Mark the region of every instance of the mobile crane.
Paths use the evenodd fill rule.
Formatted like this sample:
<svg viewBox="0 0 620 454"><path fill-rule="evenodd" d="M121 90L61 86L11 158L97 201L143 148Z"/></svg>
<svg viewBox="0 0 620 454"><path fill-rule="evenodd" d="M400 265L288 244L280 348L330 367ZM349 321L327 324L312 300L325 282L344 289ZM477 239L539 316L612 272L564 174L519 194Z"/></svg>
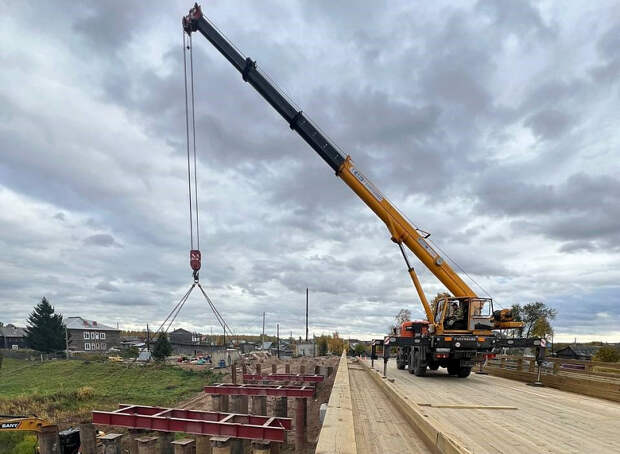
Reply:
<svg viewBox="0 0 620 454"><path fill-rule="evenodd" d="M405 218L361 171L348 155L344 156L328 137L321 132L301 110L297 110L260 70L251 58L243 56L205 17L199 5L195 4L182 21L184 32L190 35L195 32L199 32L240 72L243 80L251 85L283 118L292 130L298 133L302 138L362 200L386 225L392 240L399 248L428 320L403 323L389 338L389 345L398 347L397 364L402 369L407 365L410 373L422 376L428 368L448 367L448 373L464 377L468 376L475 362L481 362L499 346L536 346L540 351L541 339L500 339L494 330L520 328L522 323L514 321L510 310L494 311L492 298L480 298L459 276L427 241L429 234L417 229ZM405 252L405 246L438 278L454 296L440 299L433 309L424 294L419 279Z"/></svg>

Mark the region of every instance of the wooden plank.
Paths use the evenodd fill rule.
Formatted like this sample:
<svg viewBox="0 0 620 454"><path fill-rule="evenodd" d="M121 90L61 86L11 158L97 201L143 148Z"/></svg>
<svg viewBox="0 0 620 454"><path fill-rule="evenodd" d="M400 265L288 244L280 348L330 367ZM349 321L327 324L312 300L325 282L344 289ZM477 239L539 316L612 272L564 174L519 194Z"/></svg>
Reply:
<svg viewBox="0 0 620 454"><path fill-rule="evenodd" d="M346 354L343 352L339 363L331 393L326 414L321 430L315 454L355 454L357 452L349 377Z"/></svg>
<svg viewBox="0 0 620 454"><path fill-rule="evenodd" d="M518 407L510 406L498 406L484 405L452 404L442 404L422 403L418 402L417 405L426 407L439 408L462 409L475 409L498 410L518 410Z"/></svg>

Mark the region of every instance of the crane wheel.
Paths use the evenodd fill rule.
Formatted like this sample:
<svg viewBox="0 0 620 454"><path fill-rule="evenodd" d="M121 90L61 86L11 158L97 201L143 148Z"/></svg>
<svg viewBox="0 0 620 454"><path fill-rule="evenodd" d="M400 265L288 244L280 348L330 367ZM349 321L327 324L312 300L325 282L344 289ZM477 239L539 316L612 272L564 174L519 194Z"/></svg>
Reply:
<svg viewBox="0 0 620 454"><path fill-rule="evenodd" d="M457 362L455 365L454 362L450 362L447 367L447 371L449 375L458 375L460 371L460 368L457 360Z"/></svg>

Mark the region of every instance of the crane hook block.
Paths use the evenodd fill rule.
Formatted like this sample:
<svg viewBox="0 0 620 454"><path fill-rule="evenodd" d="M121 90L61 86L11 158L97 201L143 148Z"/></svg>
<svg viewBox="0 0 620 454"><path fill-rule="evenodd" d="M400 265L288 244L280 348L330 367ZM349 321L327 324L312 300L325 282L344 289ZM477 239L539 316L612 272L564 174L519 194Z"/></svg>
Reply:
<svg viewBox="0 0 620 454"><path fill-rule="evenodd" d="M200 250L191 250L190 253L190 265L192 269L192 270L196 271L200 270L201 266L201 254Z"/></svg>

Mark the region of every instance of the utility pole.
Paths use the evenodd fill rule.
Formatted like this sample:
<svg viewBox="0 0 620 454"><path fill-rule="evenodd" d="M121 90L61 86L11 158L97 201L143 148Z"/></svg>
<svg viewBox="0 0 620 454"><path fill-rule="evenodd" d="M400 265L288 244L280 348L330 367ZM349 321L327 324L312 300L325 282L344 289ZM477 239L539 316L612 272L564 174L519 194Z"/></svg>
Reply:
<svg viewBox="0 0 620 454"><path fill-rule="evenodd" d="M68 330L65 324L65 351L67 361L69 358L69 349L68 334Z"/></svg>
<svg viewBox="0 0 620 454"><path fill-rule="evenodd" d="M280 346L279 339L280 341L279 334L279 322L277 325L277 356L279 360L280 358Z"/></svg>
<svg viewBox="0 0 620 454"><path fill-rule="evenodd" d="M147 322L146 331L147 329L146 337L146 341L147 351L150 351L150 335L149 326Z"/></svg>
<svg viewBox="0 0 620 454"><path fill-rule="evenodd" d="M310 289L306 288L306 313L305 317L306 327L306 334L305 339L307 343L308 340L308 306L309 294L309 290Z"/></svg>
<svg viewBox="0 0 620 454"><path fill-rule="evenodd" d="M263 312L262 317L262 334L261 341L263 345L265 341L265 312Z"/></svg>

